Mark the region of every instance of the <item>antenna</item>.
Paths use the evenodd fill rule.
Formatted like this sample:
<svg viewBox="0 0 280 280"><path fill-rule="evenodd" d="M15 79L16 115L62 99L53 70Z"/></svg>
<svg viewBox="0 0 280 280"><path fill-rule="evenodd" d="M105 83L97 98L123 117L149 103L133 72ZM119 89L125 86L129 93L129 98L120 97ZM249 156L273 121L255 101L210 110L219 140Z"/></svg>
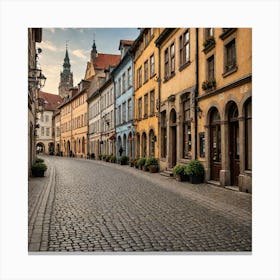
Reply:
<svg viewBox="0 0 280 280"><path fill-rule="evenodd" d="M66 49L68 49L68 46L69 40L66 40Z"/></svg>

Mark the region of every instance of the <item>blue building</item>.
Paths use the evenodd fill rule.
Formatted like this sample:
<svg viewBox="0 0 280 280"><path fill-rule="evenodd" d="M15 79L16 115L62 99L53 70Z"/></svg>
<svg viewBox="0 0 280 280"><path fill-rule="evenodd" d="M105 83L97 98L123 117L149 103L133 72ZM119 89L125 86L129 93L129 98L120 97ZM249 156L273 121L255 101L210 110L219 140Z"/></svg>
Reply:
<svg viewBox="0 0 280 280"><path fill-rule="evenodd" d="M135 130L133 125L134 111L134 104L133 95L134 91L133 82L133 57L130 51L130 48L134 41L128 40L120 40L119 50L121 51L121 60L118 66L113 70L112 75L114 81L115 97L115 116L116 138L116 155L120 157L120 148L122 148L122 155L126 155L130 158L134 158L134 142Z"/></svg>

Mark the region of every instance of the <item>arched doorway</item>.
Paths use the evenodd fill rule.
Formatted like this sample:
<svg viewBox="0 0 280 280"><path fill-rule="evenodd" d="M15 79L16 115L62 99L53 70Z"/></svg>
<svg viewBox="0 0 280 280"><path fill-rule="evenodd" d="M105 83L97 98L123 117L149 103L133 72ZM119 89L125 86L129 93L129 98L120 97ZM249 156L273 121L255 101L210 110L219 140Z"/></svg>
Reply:
<svg viewBox="0 0 280 280"><path fill-rule="evenodd" d="M117 152L116 150L117 156L120 156L120 151L119 153L120 148L122 145L121 137L119 134L117 142Z"/></svg>
<svg viewBox="0 0 280 280"><path fill-rule="evenodd" d="M82 153L85 154L85 139L83 136L82 141Z"/></svg>
<svg viewBox="0 0 280 280"><path fill-rule="evenodd" d="M45 146L42 142L38 142L40 143L37 143L36 148L36 152L39 153L45 153Z"/></svg>
<svg viewBox="0 0 280 280"><path fill-rule="evenodd" d="M172 109L170 113L170 126L169 124L170 130L170 138L169 151L170 157L170 167L174 167L176 165L177 159L177 130L176 117L176 113L175 109Z"/></svg>
<svg viewBox="0 0 280 280"><path fill-rule="evenodd" d="M220 179L221 161L221 127L220 123L221 123L220 119L220 115L217 109L218 108L213 108L210 114L210 159L211 175L211 179L217 181L221 180Z"/></svg>
<svg viewBox="0 0 280 280"><path fill-rule="evenodd" d="M128 155L131 159L132 157L132 140L133 142L132 134L133 133L129 132L128 139Z"/></svg>
<svg viewBox="0 0 280 280"><path fill-rule="evenodd" d="M76 141L75 139L73 144L74 148L74 153L76 156L76 150L77 152L76 145Z"/></svg>
<svg viewBox="0 0 280 280"><path fill-rule="evenodd" d="M127 155L127 138L125 133L123 136L123 155Z"/></svg>
<svg viewBox="0 0 280 280"><path fill-rule="evenodd" d="M53 155L54 153L54 143L52 142L48 144L48 151L49 155Z"/></svg>
<svg viewBox="0 0 280 280"><path fill-rule="evenodd" d="M150 157L154 157L155 155L155 136L154 131L152 128L149 133L149 155Z"/></svg>
<svg viewBox="0 0 280 280"><path fill-rule="evenodd" d="M70 142L68 139L67 144L67 154L69 157L71 148Z"/></svg>
<svg viewBox="0 0 280 280"><path fill-rule="evenodd" d="M136 157L139 158L140 158L140 135L138 132L136 135Z"/></svg>
<svg viewBox="0 0 280 280"><path fill-rule="evenodd" d="M239 131L238 114L238 110L237 105L233 102L232 101L229 105L228 115L229 127L229 140L228 138L229 147L230 169L230 173L231 185L238 185L238 178L240 171L240 163L239 142Z"/></svg>
<svg viewBox="0 0 280 280"><path fill-rule="evenodd" d="M56 152L59 156L60 152L60 145L61 144L57 143L56 148Z"/></svg>
<svg viewBox="0 0 280 280"><path fill-rule="evenodd" d="M145 132L143 132L142 137L142 157L146 157L147 155L147 136Z"/></svg>

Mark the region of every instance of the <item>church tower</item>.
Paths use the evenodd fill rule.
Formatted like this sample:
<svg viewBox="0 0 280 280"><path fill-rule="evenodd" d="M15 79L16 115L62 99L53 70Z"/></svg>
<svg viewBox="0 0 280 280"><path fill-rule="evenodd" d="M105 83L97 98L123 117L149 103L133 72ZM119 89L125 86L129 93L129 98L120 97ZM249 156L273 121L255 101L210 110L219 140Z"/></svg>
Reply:
<svg viewBox="0 0 280 280"><path fill-rule="evenodd" d="M64 99L69 93L69 89L73 87L73 74L71 71L71 66L69 58L67 44L66 46L66 51L63 66L63 70L60 74L59 93L60 97Z"/></svg>

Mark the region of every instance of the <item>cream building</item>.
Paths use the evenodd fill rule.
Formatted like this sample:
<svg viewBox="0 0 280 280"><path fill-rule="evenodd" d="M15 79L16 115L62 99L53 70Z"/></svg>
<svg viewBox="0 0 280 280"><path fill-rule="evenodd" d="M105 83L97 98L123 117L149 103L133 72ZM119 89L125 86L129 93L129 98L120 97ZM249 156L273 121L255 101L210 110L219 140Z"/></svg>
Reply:
<svg viewBox="0 0 280 280"><path fill-rule="evenodd" d="M36 148L37 153L51 154L55 154L54 136L53 115L58 106L63 102L60 96L40 91L39 94L39 99L44 100L44 111L38 114L38 120L39 128L37 129Z"/></svg>

